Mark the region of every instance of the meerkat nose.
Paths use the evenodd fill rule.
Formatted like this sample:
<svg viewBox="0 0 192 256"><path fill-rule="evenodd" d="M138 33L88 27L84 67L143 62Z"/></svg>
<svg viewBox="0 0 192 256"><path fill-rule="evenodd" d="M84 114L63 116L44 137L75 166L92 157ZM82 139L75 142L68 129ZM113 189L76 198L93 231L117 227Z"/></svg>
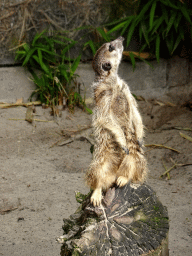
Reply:
<svg viewBox="0 0 192 256"><path fill-rule="evenodd" d="M124 41L124 37L121 36L117 38L117 40Z"/></svg>

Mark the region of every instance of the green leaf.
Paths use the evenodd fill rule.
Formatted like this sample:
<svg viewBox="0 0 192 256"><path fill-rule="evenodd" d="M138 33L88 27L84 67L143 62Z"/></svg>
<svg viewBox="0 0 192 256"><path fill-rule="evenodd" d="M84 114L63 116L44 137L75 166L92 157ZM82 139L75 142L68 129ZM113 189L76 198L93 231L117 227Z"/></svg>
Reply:
<svg viewBox="0 0 192 256"><path fill-rule="evenodd" d="M140 22L141 20L142 22L144 14L149 10L150 6L154 1L155 0L152 0L150 1L146 4L144 6L140 12L139 14L138 12L137 18Z"/></svg>
<svg viewBox="0 0 192 256"><path fill-rule="evenodd" d="M66 37L64 36L59 35L58 37L57 35L57 38L61 38L67 41L68 42L77 44L76 43L78 42L74 40Z"/></svg>
<svg viewBox="0 0 192 256"><path fill-rule="evenodd" d="M181 10L182 13L186 20L192 25L192 22L187 9L186 5L183 5L180 10Z"/></svg>
<svg viewBox="0 0 192 256"><path fill-rule="evenodd" d="M29 72L30 72L34 79L34 80L38 81L39 79L39 78L33 69L29 68Z"/></svg>
<svg viewBox="0 0 192 256"><path fill-rule="evenodd" d="M182 40L186 39L185 38L185 32L183 28L183 26L179 26L179 31L178 29L179 33L179 34Z"/></svg>
<svg viewBox="0 0 192 256"><path fill-rule="evenodd" d="M139 51L140 53L143 52L146 47L148 47L148 44L146 42L140 49Z"/></svg>
<svg viewBox="0 0 192 256"><path fill-rule="evenodd" d="M126 24L122 30L121 33L121 35L123 35L130 24L135 17L136 16L129 16L127 20L126 19Z"/></svg>
<svg viewBox="0 0 192 256"><path fill-rule="evenodd" d="M135 58L133 53L131 52L129 52L129 54L131 61L133 69L134 72L135 69Z"/></svg>
<svg viewBox="0 0 192 256"><path fill-rule="evenodd" d="M120 23L116 26L112 28L112 29L107 32L107 34L109 34L113 33L113 32L118 30L122 27L124 27L124 25L128 22L125 21L121 23Z"/></svg>
<svg viewBox="0 0 192 256"><path fill-rule="evenodd" d="M118 24L125 21L126 19L127 21L127 17L123 18L122 18L118 20L116 20L110 23L105 24L104 26L106 27L107 26L111 26L117 24Z"/></svg>
<svg viewBox="0 0 192 256"><path fill-rule="evenodd" d="M62 41L56 39L52 39L54 43L61 44L62 45L66 45L67 43L66 42L62 42Z"/></svg>
<svg viewBox="0 0 192 256"><path fill-rule="evenodd" d="M169 15L166 7L162 4L161 5L161 11L162 9L161 13L162 11L162 16L166 23L168 24L169 20Z"/></svg>
<svg viewBox="0 0 192 256"><path fill-rule="evenodd" d="M71 77L72 77L76 70L78 66L81 59L81 53L75 60L71 67Z"/></svg>
<svg viewBox="0 0 192 256"><path fill-rule="evenodd" d="M134 20L133 21L129 29L127 37L127 42L126 46L128 46L131 40L133 34L136 27L136 19Z"/></svg>
<svg viewBox="0 0 192 256"><path fill-rule="evenodd" d="M92 111L92 110L85 106L86 111L90 114L94 113Z"/></svg>
<svg viewBox="0 0 192 256"><path fill-rule="evenodd" d="M43 39L41 44L43 48L50 49L53 51L54 51L54 45L53 38L48 38L48 37L44 35L40 38ZM36 45L37 47L39 46L37 45Z"/></svg>
<svg viewBox="0 0 192 256"><path fill-rule="evenodd" d="M69 80L68 73L65 69L61 69L60 71L61 73L64 77L68 84Z"/></svg>
<svg viewBox="0 0 192 256"><path fill-rule="evenodd" d="M22 66L25 66L28 62L31 57L36 50L36 48L33 48L28 51L24 61L23 60Z"/></svg>
<svg viewBox="0 0 192 256"><path fill-rule="evenodd" d="M38 56L34 55L32 57L34 58L36 62L40 65L40 62Z"/></svg>
<svg viewBox="0 0 192 256"><path fill-rule="evenodd" d="M95 29L97 29L97 30L100 34L105 40L106 41L108 42L112 40L111 39L108 33L108 31L106 34L104 30L99 27Z"/></svg>
<svg viewBox="0 0 192 256"><path fill-rule="evenodd" d="M52 52L44 48L39 47L38 49L51 55L59 56L59 55L55 53L55 50L53 51Z"/></svg>
<svg viewBox="0 0 192 256"><path fill-rule="evenodd" d="M157 19L159 20L156 20L156 24L153 29L151 33L152 33L152 34L157 32L158 28L162 25L164 21L164 17L163 16Z"/></svg>
<svg viewBox="0 0 192 256"><path fill-rule="evenodd" d="M45 71L45 73L49 74L49 68L43 61L42 53L40 49L36 50L38 51L38 55L41 68Z"/></svg>
<svg viewBox="0 0 192 256"><path fill-rule="evenodd" d="M142 26L140 26L139 29L139 34L140 42L142 39L142 34L143 36L142 30Z"/></svg>
<svg viewBox="0 0 192 256"><path fill-rule="evenodd" d="M22 46L25 50L27 53L29 51L30 47L27 43L24 43Z"/></svg>
<svg viewBox="0 0 192 256"><path fill-rule="evenodd" d="M149 46L149 40L147 31L146 26L146 25L143 20L141 23L142 32L144 36L145 40Z"/></svg>
<svg viewBox="0 0 192 256"><path fill-rule="evenodd" d="M174 8L175 9L179 9L179 7L173 4L170 0L166 0L170 7Z"/></svg>
<svg viewBox="0 0 192 256"><path fill-rule="evenodd" d="M150 62L139 56L137 56L138 58L147 64L152 68L154 68L152 64Z"/></svg>
<svg viewBox="0 0 192 256"><path fill-rule="evenodd" d="M176 50L178 46L181 41L181 36L179 35L176 40L172 50L171 54L172 56L175 50Z"/></svg>
<svg viewBox="0 0 192 256"><path fill-rule="evenodd" d="M172 51L173 51L174 37L173 33L170 33L169 37L166 37L165 41L169 51L170 56Z"/></svg>
<svg viewBox="0 0 192 256"><path fill-rule="evenodd" d="M33 40L32 42L32 46L34 46L36 41L47 31L45 30L43 30L40 34L36 34L36 35Z"/></svg>
<svg viewBox="0 0 192 256"><path fill-rule="evenodd" d="M175 29L177 33L177 31L178 27L182 18L182 14L183 13L179 12L177 17L174 23Z"/></svg>
<svg viewBox="0 0 192 256"><path fill-rule="evenodd" d="M153 26L153 23L155 12L157 2L155 1L152 5L149 17L150 17L149 23L150 29L151 30Z"/></svg>
<svg viewBox="0 0 192 256"><path fill-rule="evenodd" d="M94 44L92 40L90 40L84 44L84 48L85 47L88 45L89 45L92 51L93 55L95 55L96 51L95 45Z"/></svg>
<svg viewBox="0 0 192 256"><path fill-rule="evenodd" d="M69 51L76 43L77 42L73 42L71 43L65 47L62 51L61 55L62 59L62 62L65 58L66 59L65 53L66 55L67 51L68 53Z"/></svg>
<svg viewBox="0 0 192 256"><path fill-rule="evenodd" d="M172 26L177 15L177 11L174 11L171 16L167 26L166 33L167 36Z"/></svg>
<svg viewBox="0 0 192 256"><path fill-rule="evenodd" d="M26 51L19 50L15 53L21 55L26 55Z"/></svg>
<svg viewBox="0 0 192 256"><path fill-rule="evenodd" d="M19 51L19 50L16 52L15 61L19 59L20 60L22 60L26 55L26 51Z"/></svg>
<svg viewBox="0 0 192 256"><path fill-rule="evenodd" d="M157 35L156 42L156 58L159 63L160 51L160 37L161 36Z"/></svg>
<svg viewBox="0 0 192 256"><path fill-rule="evenodd" d="M161 4L162 3L167 6L175 9L179 9L179 7L178 7L172 3L168 0L161 0Z"/></svg>

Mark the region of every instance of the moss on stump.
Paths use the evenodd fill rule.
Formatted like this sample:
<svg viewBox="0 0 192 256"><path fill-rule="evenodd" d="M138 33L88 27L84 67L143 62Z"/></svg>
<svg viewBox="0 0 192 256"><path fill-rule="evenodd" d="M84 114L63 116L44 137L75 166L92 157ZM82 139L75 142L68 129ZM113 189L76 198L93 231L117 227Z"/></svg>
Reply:
<svg viewBox="0 0 192 256"><path fill-rule="evenodd" d="M87 256L105 256L109 255L116 256L151 255L165 256L169 255L168 248L168 234L169 226L167 209L161 203L156 196L153 190L147 184L139 185L128 184L122 188L116 188L114 187L108 190L103 200L102 206L98 207L93 207L89 202L90 195L84 200L75 214L71 215L69 219L64 219L64 224L63 228L64 232L63 240L63 244L61 248L61 256L76 256L80 255Z"/></svg>

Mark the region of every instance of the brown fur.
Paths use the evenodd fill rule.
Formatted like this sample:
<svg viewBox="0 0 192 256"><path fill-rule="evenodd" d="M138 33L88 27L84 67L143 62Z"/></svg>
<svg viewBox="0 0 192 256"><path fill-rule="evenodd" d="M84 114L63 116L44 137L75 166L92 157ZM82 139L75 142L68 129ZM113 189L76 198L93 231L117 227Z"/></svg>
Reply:
<svg viewBox="0 0 192 256"><path fill-rule="evenodd" d="M123 186L130 181L135 182L143 182L146 176L147 171L145 158L143 154L143 150L140 146L138 142L143 140L143 126L141 117L137 109L137 104L129 89L128 85L118 77L117 71L121 60L123 48L122 42L123 38L119 38L111 42L104 44L97 52L93 61L93 67L96 76L93 84L95 103L95 107L93 115L93 124L95 135L96 144L95 145L94 157L86 176L87 183L94 191L91 198L91 202L96 206L101 204L102 190L106 190L115 183L120 186ZM113 46L113 50L109 52L110 46ZM128 148L130 154L126 154Z"/></svg>

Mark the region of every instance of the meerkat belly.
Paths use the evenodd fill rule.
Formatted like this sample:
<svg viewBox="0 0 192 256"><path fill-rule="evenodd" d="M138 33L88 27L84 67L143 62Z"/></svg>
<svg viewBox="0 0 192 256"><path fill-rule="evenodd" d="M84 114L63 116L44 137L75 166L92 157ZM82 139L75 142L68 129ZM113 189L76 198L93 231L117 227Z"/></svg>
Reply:
<svg viewBox="0 0 192 256"><path fill-rule="evenodd" d="M117 119L119 124L123 127L125 128L128 124L130 119L130 107L127 101L126 96L122 93L118 93L114 99L112 105L112 109L116 119Z"/></svg>

